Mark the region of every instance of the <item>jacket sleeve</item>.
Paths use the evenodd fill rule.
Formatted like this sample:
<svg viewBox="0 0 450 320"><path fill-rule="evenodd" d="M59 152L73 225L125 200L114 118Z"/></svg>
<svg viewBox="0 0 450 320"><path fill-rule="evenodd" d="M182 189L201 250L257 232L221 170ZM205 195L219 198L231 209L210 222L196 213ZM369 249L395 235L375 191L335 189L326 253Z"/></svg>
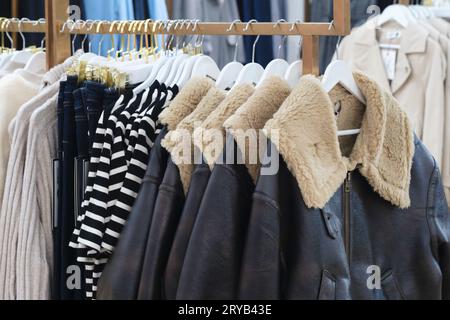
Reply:
<svg viewBox="0 0 450 320"><path fill-rule="evenodd" d="M433 63L430 63L430 71L428 83L426 85L426 94L425 99L423 127L422 140L437 161L439 165L442 165L443 158L444 138L445 106L445 95L444 84L445 76L444 71L442 68L443 64L440 50L434 50L433 55Z"/></svg>
<svg viewBox="0 0 450 320"><path fill-rule="evenodd" d="M433 223L430 224L432 240L435 254L437 256L442 273L442 299L450 300L450 219L440 173L437 165L433 173L429 190L429 199L430 199L428 216L432 218Z"/></svg>
<svg viewBox="0 0 450 320"><path fill-rule="evenodd" d="M239 299L246 300L277 300L281 299L280 278L282 273L280 256L281 252L280 243L280 218L278 206L264 195L257 192L254 195L252 210L243 257L239 293ZM265 177L259 178L264 179Z"/></svg>

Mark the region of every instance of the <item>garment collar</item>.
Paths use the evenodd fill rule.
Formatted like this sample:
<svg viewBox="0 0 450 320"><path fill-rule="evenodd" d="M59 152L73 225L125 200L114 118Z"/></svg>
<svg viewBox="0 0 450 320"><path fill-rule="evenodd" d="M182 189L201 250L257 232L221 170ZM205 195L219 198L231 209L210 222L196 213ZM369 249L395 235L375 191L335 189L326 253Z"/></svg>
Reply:
<svg viewBox="0 0 450 320"><path fill-rule="evenodd" d="M402 51L406 54L415 53L423 53L426 51L429 32L419 25L411 24L406 28L403 29L394 22L387 22L382 28L390 29L389 28L401 29L402 35L400 46ZM378 27L376 26L375 21L370 21L358 28L355 33L355 43L370 47L379 45L376 32Z"/></svg>
<svg viewBox="0 0 450 320"><path fill-rule="evenodd" d="M279 142L277 146L289 169L296 178L306 205L311 208L323 208L343 183L348 172L358 169L377 193L384 199L401 208L407 208L410 204L409 189L414 148L414 135L407 117L391 94L381 88L377 83L357 71L354 75L356 82L367 100L364 115L361 111L361 132L358 136L349 157L343 157L337 133L338 129L334 106L329 94L325 92L319 80L311 76L305 76L272 119L266 125L265 130L270 139L274 134L278 134ZM356 100L350 95L351 99L341 99L343 111L346 107L357 108Z"/></svg>

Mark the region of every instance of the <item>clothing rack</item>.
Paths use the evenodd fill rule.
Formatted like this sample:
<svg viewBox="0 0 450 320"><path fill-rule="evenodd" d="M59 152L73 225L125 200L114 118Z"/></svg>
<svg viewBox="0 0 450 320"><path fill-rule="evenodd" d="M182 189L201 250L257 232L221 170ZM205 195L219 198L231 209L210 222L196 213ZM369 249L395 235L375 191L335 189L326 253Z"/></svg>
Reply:
<svg viewBox="0 0 450 320"><path fill-rule="evenodd" d="M69 28L64 28L68 21L68 15L69 0L45 0L46 22L10 20L2 31L15 32L41 32L46 34L47 64L49 68L61 63L71 55L71 34L122 34L120 27L125 23L129 25L133 22L138 25L146 24L147 28L136 28L130 31L126 28L126 34L162 34L185 35L211 35L218 36L239 35L243 36L258 35L273 35L302 36L303 68L303 73L319 75L319 36L344 36L350 33L351 29L350 14L350 0L333 0L334 12L333 20L329 23L312 23L302 22L290 23L286 22L278 23L261 23L257 22L249 24L244 22L234 23L231 27L229 22L225 23L207 22L197 22L190 26L185 25L179 28L166 28L164 23L158 22L144 21L115 22L97 21L90 25L72 22L76 26Z"/></svg>

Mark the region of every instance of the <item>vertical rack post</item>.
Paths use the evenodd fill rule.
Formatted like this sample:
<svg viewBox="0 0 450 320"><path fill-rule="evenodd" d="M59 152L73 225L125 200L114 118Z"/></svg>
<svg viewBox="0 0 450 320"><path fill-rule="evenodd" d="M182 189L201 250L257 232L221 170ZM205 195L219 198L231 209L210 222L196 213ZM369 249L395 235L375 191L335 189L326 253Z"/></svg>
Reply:
<svg viewBox="0 0 450 320"><path fill-rule="evenodd" d="M319 57L320 49L320 37L317 35L305 35L303 42L303 73L307 74L320 75L320 61ZM333 0L333 23L330 27L334 34L343 36L349 34L351 31L351 15L350 0Z"/></svg>
<svg viewBox="0 0 450 320"><path fill-rule="evenodd" d="M303 73L305 74L320 75L319 60L319 43L320 37L312 35L313 36L304 36L303 45Z"/></svg>
<svg viewBox="0 0 450 320"><path fill-rule="evenodd" d="M19 17L19 5L18 0L12 0L11 3L11 16L14 17ZM12 37L13 38L13 42L12 46L16 48L18 47L17 38L17 33L15 32Z"/></svg>
<svg viewBox="0 0 450 320"><path fill-rule="evenodd" d="M46 40L47 64L48 70L56 65L61 63L71 55L70 34L66 33L61 33L59 29L59 22L65 22L68 18L69 0L45 0L46 28Z"/></svg>

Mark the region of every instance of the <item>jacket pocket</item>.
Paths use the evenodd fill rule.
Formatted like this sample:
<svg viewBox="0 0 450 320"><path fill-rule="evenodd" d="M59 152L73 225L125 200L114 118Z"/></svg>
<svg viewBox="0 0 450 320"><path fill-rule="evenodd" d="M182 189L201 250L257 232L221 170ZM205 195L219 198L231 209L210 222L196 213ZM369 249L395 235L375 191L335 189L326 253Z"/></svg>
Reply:
<svg viewBox="0 0 450 320"><path fill-rule="evenodd" d="M318 300L336 300L336 280L334 276L326 270L322 271L322 275Z"/></svg>
<svg viewBox="0 0 450 320"><path fill-rule="evenodd" d="M392 271L393 270L388 270L382 277L381 283L382 289L387 300L405 300L404 294L399 286L397 281Z"/></svg>

